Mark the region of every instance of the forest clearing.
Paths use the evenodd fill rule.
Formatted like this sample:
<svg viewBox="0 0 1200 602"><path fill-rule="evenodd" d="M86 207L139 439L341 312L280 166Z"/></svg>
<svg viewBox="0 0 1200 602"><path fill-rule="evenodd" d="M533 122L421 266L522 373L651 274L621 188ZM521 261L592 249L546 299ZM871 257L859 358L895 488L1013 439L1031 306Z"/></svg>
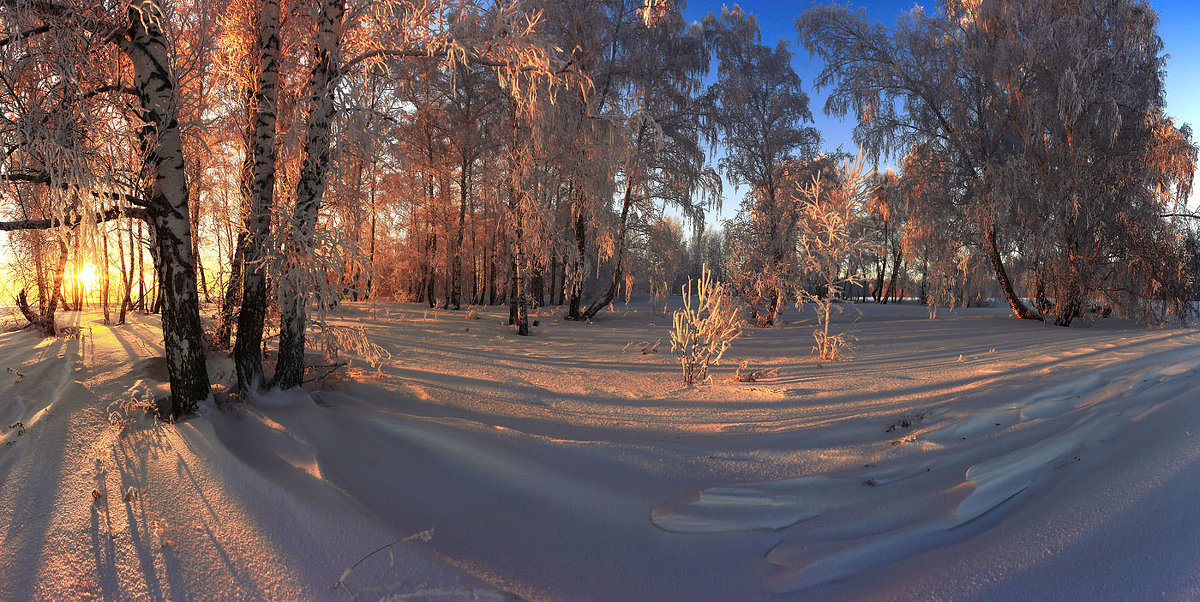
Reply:
<svg viewBox="0 0 1200 602"><path fill-rule="evenodd" d="M1200 335L1194 330L1153 330L1105 319L1090 328L1063 329L1012 319L1006 309L955 309L930 320L924 306L859 304L838 319L859 341L852 361L823 362L811 355L807 324L790 322L738 341L708 387L684 387L670 353L641 353L667 332L665 316L634 303L591 325L543 318L532 344L516 349L502 310L481 310L478 320L414 305L346 304L336 317L366 325L392 357L375 367L352 363L346 376L241 403L202 404L196 416L172 426L110 406L123 420L110 423L106 400L147 398L167 390L153 316L110 328L96 311L64 316L83 336L43 340L27 331L0 334L0 363L24 375L0 380L0 419L24 419L23 434L9 428L0 443L3 598L313 598L409 596L420 599L772 599L775 592L802 592L805 598L988 598L1196 596L1193 501L1199 487L1200 412L1193 403L1200 388ZM209 368L221 385L235 384L230 359L213 359ZM734 380L742 361L772 374L752 383ZM368 557L376 549L421 532L428 535Z"/></svg>

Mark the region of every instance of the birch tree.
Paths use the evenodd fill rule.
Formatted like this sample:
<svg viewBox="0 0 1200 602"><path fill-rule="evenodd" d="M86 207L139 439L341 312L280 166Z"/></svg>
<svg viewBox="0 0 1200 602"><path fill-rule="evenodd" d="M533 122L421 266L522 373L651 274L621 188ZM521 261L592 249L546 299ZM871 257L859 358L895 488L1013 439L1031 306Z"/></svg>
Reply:
<svg viewBox="0 0 1200 602"><path fill-rule="evenodd" d="M75 5L7 0L0 4L8 31L16 34L5 39L53 39L51 57L72 53L72 59L104 54L110 43L129 61L128 90L135 93L141 126L136 130L150 184L145 196L118 196L143 210L152 233L152 254L161 287L163 330L171 392L171 412L176 418L193 412L198 402L210 394L200 320L194 257L191 240L188 184L178 119L177 82L164 7L154 0L145 0L128 5L122 14L87 10ZM96 213L89 208L95 196L107 198L116 191L97 188L96 183L77 175L62 182L70 188L88 191L78 196L90 203L75 214L90 219Z"/></svg>
<svg viewBox="0 0 1200 602"><path fill-rule="evenodd" d="M655 202L670 204L680 210L696 224L703 224L705 211L720 204L720 180L709 166L702 145L702 115L701 82L708 69L708 55L700 30L689 30L681 15L681 6L676 3L662 3L653 7L653 19L647 19L643 11L638 22L628 25L637 35L627 45L627 76L612 84L622 92L612 105L624 114L614 118L621 145L617 158L619 169L617 177L620 205L609 249L612 277L604 292L581 312L578 319L589 320L611 303L628 270L625 263L630 228L640 216L649 215Z"/></svg>
<svg viewBox="0 0 1200 602"><path fill-rule="evenodd" d="M247 124L242 189L246 209L243 244L239 245L240 263L235 269L241 277L241 308L238 314L237 340L233 350L239 390L248 391L262 382L261 346L268 301L266 275L266 242L270 236L270 217L274 199L276 163L276 130L281 44L280 20L281 12L279 0L260 0L257 13L257 37L249 58L255 78L246 112L252 121ZM231 308L222 308L222 320L231 321Z"/></svg>
<svg viewBox="0 0 1200 602"><path fill-rule="evenodd" d="M962 210L977 225L973 235L987 254L1004 298L1018 317L1040 319L1040 315L1027 307L1016 291L1003 260L1007 251L1003 234L1009 214L990 194L996 185L1000 161L1018 152L1019 140L1008 116L1010 103L1021 96L1005 94L1006 75L1014 74L1018 68L1009 64L1007 48L963 12L979 3L956 0L940 4L932 17L916 8L900 18L893 30L868 22L864 13L844 7L822 6L807 10L795 23L805 48L824 59L825 67L814 83L819 87L831 87L824 112L842 116L852 112L859 122L853 133L858 144L884 155L900 152L919 141L951 158L947 164L960 171L967 192Z"/></svg>
<svg viewBox="0 0 1200 602"><path fill-rule="evenodd" d="M468 4L444 6L421 3L372 4L350 13L355 19L354 35L347 37L347 48L356 54L343 60L343 17L347 12L342 0L320 0L316 9L303 162L298 180L284 252L288 267L280 292L281 322L280 352L273 384L281 389L298 386L303 380L305 339L310 288L305 286L304 266L312 257L312 242L325 188L330 152L338 78L354 67L408 58L441 60L451 65L467 62L493 67L500 83L518 109L529 107L562 83L587 87L587 79L575 80L573 73L558 66L554 49L539 36L540 11L524 9L520 4L504 4L483 9Z"/></svg>
<svg viewBox="0 0 1200 602"><path fill-rule="evenodd" d="M1190 189L1196 153L1188 128L1178 127L1163 113L1161 41L1155 31L1156 16L1148 3L1132 0L1084 0L1064 3L1041 0L989 3L954 0L941 3L931 16L916 9L900 19L893 31L867 22L862 12L826 6L809 10L796 22L803 43L827 63L817 84L833 87L825 111L840 115L853 112L860 122L854 133L859 142L888 154L924 144L923 153L945 156L940 163L957 172L954 211L972 225L969 235L987 256L1000 291L1018 318L1045 319L1021 299L1019 276L1004 265L1047 263L1056 324L1069 325L1089 303L1105 300L1136 314L1147 299L1169 298L1178 311L1187 307L1179 298L1182 254L1176 243L1178 230L1163 219ZM1152 273L1137 266L1162 265L1172 266Z"/></svg>
<svg viewBox="0 0 1200 602"><path fill-rule="evenodd" d="M743 294L754 288L751 304L757 322L765 327L774 325L788 295L787 284L791 279L797 208L781 197L781 170L785 162L807 162L816 158L820 137L815 128L803 124L812 118L800 79L791 66L792 55L783 40L773 49L759 43L759 31L754 18L743 14L735 7L734 11L724 10L719 17L710 14L704 21L706 32L713 39L719 66L716 81L707 92L714 139L719 140L726 153L719 166L733 183L749 185L750 191L741 206L753 241L742 255L745 259L761 258L761 263L747 263L738 267L747 276L754 270L752 286L743 286Z"/></svg>

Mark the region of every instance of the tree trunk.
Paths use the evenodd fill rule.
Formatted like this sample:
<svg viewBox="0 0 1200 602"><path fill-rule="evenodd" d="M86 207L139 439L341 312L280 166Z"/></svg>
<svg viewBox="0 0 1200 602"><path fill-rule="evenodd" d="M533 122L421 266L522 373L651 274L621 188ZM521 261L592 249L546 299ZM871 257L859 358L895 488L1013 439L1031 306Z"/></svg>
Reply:
<svg viewBox="0 0 1200 602"><path fill-rule="evenodd" d="M984 245L992 265L997 280L1005 299L1016 316L1021 319L1045 320L1042 316L1028 308L1015 292L1002 261L998 246L995 228L993 224L989 223L984 226Z"/></svg>
<svg viewBox="0 0 1200 602"><path fill-rule="evenodd" d="M1044 314L1048 312L1052 309L1051 304L1046 294L1046 280L1044 271L1041 269L1035 269L1035 306L1038 311Z"/></svg>
<svg viewBox="0 0 1200 602"><path fill-rule="evenodd" d="M556 291L561 290L556 285L558 281L559 262L557 253L553 253L551 257L551 262L549 276L549 304L561 304L560 300L556 300L556 298L561 299L561 295L556 295Z"/></svg>
<svg viewBox="0 0 1200 602"><path fill-rule="evenodd" d="M455 310L461 309L461 282L462 276L461 261L461 252L463 245L466 226L466 218L468 195L468 186L470 179L470 161L464 159L460 166L460 177L459 182L460 198L456 240L452 257L450 280L450 290L446 306L453 304Z"/></svg>
<svg viewBox="0 0 1200 602"><path fill-rule="evenodd" d="M130 253L129 258L130 260L128 268L126 267L121 234L118 226L118 251L121 270L123 289L123 297L119 313L117 324L122 325L126 323L127 316L132 304L133 270L133 246L132 223L129 224L129 243Z"/></svg>
<svg viewBox="0 0 1200 602"><path fill-rule="evenodd" d="M241 231L238 235L230 268L230 274L223 297L214 334L213 345L214 349L225 350L230 347L234 321L242 291L242 283L244 267L244 257L246 241L246 233Z"/></svg>
<svg viewBox="0 0 1200 602"><path fill-rule="evenodd" d="M509 207L513 228L513 243L510 275L511 279L510 292L510 324L516 324L518 336L525 336L529 335L527 284L524 272L526 266L523 245L523 229L521 225L519 194L517 181L518 177L515 173L510 173L509 192ZM515 171L517 163L515 148L510 157L510 169ZM516 126L514 125L514 143L515 145Z"/></svg>
<svg viewBox="0 0 1200 602"><path fill-rule="evenodd" d="M145 313L145 305L146 291L144 273L145 269L144 262L144 242L143 226L139 221L138 225L137 240L138 260L137 275L139 294L137 303L138 311Z"/></svg>
<svg viewBox="0 0 1200 602"><path fill-rule="evenodd" d="M188 205L188 192L182 146L177 118L175 79L167 39L161 25L167 20L155 0L146 0L128 7L131 25L126 38L118 42L133 64L133 82L139 96L141 119L148 125L140 131L154 177L147 209L155 245L154 253L163 303L163 335L170 383L172 415L177 418L195 411L197 403L210 395L199 308Z"/></svg>
<svg viewBox="0 0 1200 602"><path fill-rule="evenodd" d="M886 291L884 298L884 303L888 302L892 299L896 297L897 293L896 288L898 276L898 273L902 267L903 260L895 254L893 254L892 261L892 268Z"/></svg>
<svg viewBox="0 0 1200 602"><path fill-rule="evenodd" d="M34 249L34 259L37 282L38 296L38 313L44 313L46 306L46 291L49 289L45 272L44 258L45 234L38 235Z"/></svg>
<svg viewBox="0 0 1200 602"><path fill-rule="evenodd" d="M604 294L591 303L586 310L575 319L584 320L590 320L605 307L609 305L614 299L623 275L623 254L627 232L627 225L632 201L633 179L628 176L622 202L622 207L614 255L612 279ZM639 147L641 142L641 135L639 132L638 141Z"/></svg>
<svg viewBox="0 0 1200 602"><path fill-rule="evenodd" d="M881 262L876 260L875 265L877 272L874 284L871 291L871 296L875 303L879 304L883 295L884 285L887 269L887 255L884 255Z"/></svg>
<svg viewBox="0 0 1200 602"><path fill-rule="evenodd" d="M1064 286L1056 287L1055 304L1055 326L1069 327L1074 318L1081 315L1083 306L1083 296L1080 284L1080 277L1078 267L1076 263L1077 253L1076 247L1072 240L1066 240L1067 256L1064 264L1068 272L1067 281Z"/></svg>
<svg viewBox="0 0 1200 602"><path fill-rule="evenodd" d="M540 269L535 269L530 280L530 298L535 307L543 307L546 305L545 300L545 280L543 271Z"/></svg>
<svg viewBox="0 0 1200 602"><path fill-rule="evenodd" d="M270 234L270 212L274 197L276 152L275 147L276 107L278 95L279 57L280 51L279 27L281 10L279 0L263 0L259 21L259 63L257 88L251 97L250 113L254 122L247 125L247 149L243 175L243 193L248 208L245 225L246 246L242 261L242 303L238 318L237 339L233 350L239 390L245 392L262 384L263 374L261 355L263 333L267 309L267 292L266 271L263 263Z"/></svg>
<svg viewBox="0 0 1200 602"><path fill-rule="evenodd" d="M311 254L311 244L326 183L326 175L330 160L330 147L334 114L334 80L339 51L344 8L342 0L321 0L317 19L317 29L309 91L312 102L309 112L304 160L297 186L295 206L292 217L293 234L287 250L293 262L291 269L301 270ZM309 295L297 277L283 284L281 307L281 332L279 356L273 384L282 389L294 388L302 383L304 370L305 336Z"/></svg>
<svg viewBox="0 0 1200 602"><path fill-rule="evenodd" d="M368 272L368 276L366 288L367 292L367 299L375 300L375 275L376 271L375 267L376 253L376 218L375 197L376 189L373 182L370 192L370 231L369 252L370 268Z"/></svg>
<svg viewBox="0 0 1200 602"><path fill-rule="evenodd" d="M103 270L101 277L101 300L102 310L104 317L104 324L109 325L111 322L109 298L110 286L108 231L107 225L105 225L102 230L101 234L102 238Z"/></svg>
<svg viewBox="0 0 1200 602"><path fill-rule="evenodd" d="M586 252L586 223L581 207L575 218L574 231L577 252L572 266L573 276L570 280L570 289L568 310L566 318L570 320L582 320L580 311L583 279L584 275L584 259Z"/></svg>
<svg viewBox="0 0 1200 602"><path fill-rule="evenodd" d="M517 326L517 335L524 336L529 335L528 310L528 298L524 290L526 286L525 278L521 270L519 253L514 255L510 265L511 271L510 294L509 302L510 310L509 324Z"/></svg>
<svg viewBox="0 0 1200 602"><path fill-rule="evenodd" d="M426 282L425 297L428 303L428 308L433 309L436 304L436 268L437 246L437 234L435 229L431 234L428 261L429 268Z"/></svg>
<svg viewBox="0 0 1200 602"><path fill-rule="evenodd" d="M48 302L44 310L36 313L29 307L26 297L25 290L21 290L16 300L18 307L29 322L48 336L57 336L55 317L58 301L61 297L59 291L63 283L65 271L69 256L69 252L65 242L59 239L59 258L53 282L53 288Z"/></svg>

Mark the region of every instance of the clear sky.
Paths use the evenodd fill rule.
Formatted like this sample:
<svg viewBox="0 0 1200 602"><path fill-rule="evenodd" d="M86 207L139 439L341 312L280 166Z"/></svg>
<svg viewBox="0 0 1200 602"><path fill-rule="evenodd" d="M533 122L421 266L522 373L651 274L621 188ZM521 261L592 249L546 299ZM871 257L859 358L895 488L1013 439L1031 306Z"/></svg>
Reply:
<svg viewBox="0 0 1200 602"><path fill-rule="evenodd" d="M1151 0L1151 4L1159 14L1159 34L1163 38L1165 52L1168 56L1166 67L1167 112L1200 132L1200 0ZM816 125L822 136L824 150L832 151L840 147L849 152L857 151L852 139L854 119L851 115L844 120L823 114L825 94L813 89L812 83L822 67L819 58L811 57L798 43L794 23L797 16L812 5L827 3L810 0L786 1L749 0L737 3L745 13L756 15L764 44L775 45L781 38L787 41L794 54L793 65L810 97L810 105ZM898 16L916 6L932 9L936 4L935 0L860 0L850 5L865 8L870 19L890 26L894 25ZM732 7L734 3L715 0L689 1L684 17L697 21L710 12L719 13L723 4ZM743 193L727 188L722 216L728 217L733 214ZM1193 207L1199 195L1193 193Z"/></svg>

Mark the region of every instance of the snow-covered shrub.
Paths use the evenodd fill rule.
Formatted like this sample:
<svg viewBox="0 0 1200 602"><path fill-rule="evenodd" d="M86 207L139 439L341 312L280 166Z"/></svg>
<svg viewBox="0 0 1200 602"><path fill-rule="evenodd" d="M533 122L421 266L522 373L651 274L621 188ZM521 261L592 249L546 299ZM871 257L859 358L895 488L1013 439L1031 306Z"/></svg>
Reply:
<svg viewBox="0 0 1200 602"><path fill-rule="evenodd" d="M682 289L684 307L673 312L673 328L671 332L671 349L679 357L684 374L685 383L690 385L698 380L702 382L710 379L708 367L717 365L733 339L740 334L742 321L739 309L725 284L714 281L708 267L704 266L693 297L691 278Z"/></svg>
<svg viewBox="0 0 1200 602"><path fill-rule="evenodd" d="M122 398L110 403L107 407L109 424L119 430L136 424L151 421L157 410L156 401L151 397L133 395L127 398Z"/></svg>
<svg viewBox="0 0 1200 602"><path fill-rule="evenodd" d="M749 383L753 383L765 378L778 376L778 370L773 368L755 369L751 368L749 360L743 360L735 372L734 380L737 382Z"/></svg>
<svg viewBox="0 0 1200 602"><path fill-rule="evenodd" d="M343 355L349 353L357 356L377 369L385 361L391 358L391 353L369 339L364 328L359 326L335 324L328 322L323 323L319 322L315 324L321 335L320 339L324 359L331 362L337 363Z"/></svg>

